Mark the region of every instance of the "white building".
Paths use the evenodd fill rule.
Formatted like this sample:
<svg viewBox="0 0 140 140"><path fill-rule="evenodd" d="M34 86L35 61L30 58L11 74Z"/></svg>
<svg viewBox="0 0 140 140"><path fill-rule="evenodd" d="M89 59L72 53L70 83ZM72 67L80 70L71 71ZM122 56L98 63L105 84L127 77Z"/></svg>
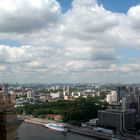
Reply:
<svg viewBox="0 0 140 140"><path fill-rule="evenodd" d="M106 97L106 101L110 104L111 104L111 94L108 94Z"/></svg>
<svg viewBox="0 0 140 140"><path fill-rule="evenodd" d="M32 92L30 91L27 92L27 97L28 99L32 98Z"/></svg>
<svg viewBox="0 0 140 140"><path fill-rule="evenodd" d="M50 96L53 98L59 98L60 96L60 92L56 93L50 93Z"/></svg>
<svg viewBox="0 0 140 140"><path fill-rule="evenodd" d="M64 98L64 100L69 100L69 96L67 95L65 95Z"/></svg>
<svg viewBox="0 0 140 140"><path fill-rule="evenodd" d="M117 98L118 96L116 91L111 91L111 102L113 103L117 103Z"/></svg>
<svg viewBox="0 0 140 140"><path fill-rule="evenodd" d="M106 100L109 104L116 103L117 103L118 99L118 96L116 91L111 91L111 93L106 96Z"/></svg>

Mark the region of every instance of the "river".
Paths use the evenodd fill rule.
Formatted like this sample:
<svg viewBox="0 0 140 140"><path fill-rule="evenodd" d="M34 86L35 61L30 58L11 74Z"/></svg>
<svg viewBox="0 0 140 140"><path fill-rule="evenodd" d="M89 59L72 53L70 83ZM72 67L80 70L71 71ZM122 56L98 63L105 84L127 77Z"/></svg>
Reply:
<svg viewBox="0 0 140 140"><path fill-rule="evenodd" d="M18 135L19 133L19 140L96 140L96 139L89 137L81 135L76 134L74 133L66 132L65 134L62 132L57 131L46 128L44 126L33 124L28 123L24 123L20 126L19 130Z"/></svg>

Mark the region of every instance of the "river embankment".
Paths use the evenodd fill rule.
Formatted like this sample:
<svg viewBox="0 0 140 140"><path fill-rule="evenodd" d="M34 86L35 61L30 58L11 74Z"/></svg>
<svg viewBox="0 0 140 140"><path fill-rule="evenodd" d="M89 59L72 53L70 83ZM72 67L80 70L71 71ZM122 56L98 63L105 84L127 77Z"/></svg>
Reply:
<svg viewBox="0 0 140 140"><path fill-rule="evenodd" d="M82 127L74 126L66 124L64 124L68 127L68 131L74 133L87 136L90 137L96 138L99 139L108 140L112 140L112 138L114 135L101 132L98 132L90 128L86 127ZM52 120L37 118L35 118L31 116L21 116L23 117L19 117L23 120L25 121L23 122L34 124L40 125L44 126L44 124L52 122L55 123L59 123L57 122ZM139 138L135 137L129 137L131 138L119 136L120 139L126 140L130 139L128 140L132 140L136 139L139 140Z"/></svg>

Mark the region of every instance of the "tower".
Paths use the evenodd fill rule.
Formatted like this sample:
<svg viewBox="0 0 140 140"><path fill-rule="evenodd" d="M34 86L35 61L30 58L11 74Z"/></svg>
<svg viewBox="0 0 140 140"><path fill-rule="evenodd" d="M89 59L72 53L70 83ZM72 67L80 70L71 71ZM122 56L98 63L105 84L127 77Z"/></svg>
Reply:
<svg viewBox="0 0 140 140"><path fill-rule="evenodd" d="M7 94L4 96L1 88L0 91L0 139L3 140L18 140L18 134L17 132L19 125L20 127L21 121L17 119L17 115L16 110L14 106L15 106L15 99L13 95Z"/></svg>
<svg viewBox="0 0 140 140"><path fill-rule="evenodd" d="M3 87L3 93L6 97L8 94L8 84L5 84L4 82Z"/></svg>
<svg viewBox="0 0 140 140"><path fill-rule="evenodd" d="M138 117L140 120L140 94L138 97Z"/></svg>
<svg viewBox="0 0 140 140"><path fill-rule="evenodd" d="M68 84L67 89L67 93L69 96L70 92L70 88Z"/></svg>
<svg viewBox="0 0 140 140"><path fill-rule="evenodd" d="M122 110L125 111L128 109L127 106L127 98L122 98Z"/></svg>

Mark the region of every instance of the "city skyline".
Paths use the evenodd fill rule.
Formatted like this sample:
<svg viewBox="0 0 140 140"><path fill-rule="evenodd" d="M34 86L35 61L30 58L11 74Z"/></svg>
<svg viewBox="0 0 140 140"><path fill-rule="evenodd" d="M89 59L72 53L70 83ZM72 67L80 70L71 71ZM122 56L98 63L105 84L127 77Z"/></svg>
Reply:
<svg viewBox="0 0 140 140"><path fill-rule="evenodd" d="M137 0L126 0L122 1L108 0L109 1L101 0L49 0L38 0L34 1L28 0L1 0L0 11L1 9L0 34L0 78L2 82L13 82L46 83L97 83L95 82L104 83L140 83L140 64L139 60L140 56L140 47L139 49L140 41L139 37L140 25L140 2Z"/></svg>

